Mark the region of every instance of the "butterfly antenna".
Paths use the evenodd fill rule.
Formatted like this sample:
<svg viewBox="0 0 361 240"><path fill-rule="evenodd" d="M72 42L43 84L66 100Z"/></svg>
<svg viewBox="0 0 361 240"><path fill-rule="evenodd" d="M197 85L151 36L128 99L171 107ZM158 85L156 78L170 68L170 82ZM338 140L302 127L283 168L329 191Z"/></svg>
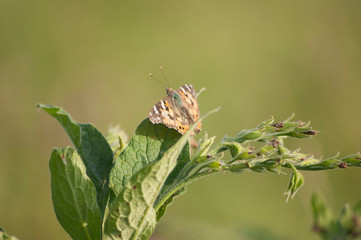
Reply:
<svg viewBox="0 0 361 240"><path fill-rule="evenodd" d="M168 85L169 88L170 86L170 85L165 74L163 70L163 68L164 67L160 66L160 69Z"/></svg>
<svg viewBox="0 0 361 240"><path fill-rule="evenodd" d="M196 95L196 98L198 98L198 97L202 92L206 90L206 88L203 88L201 89L200 90Z"/></svg>
<svg viewBox="0 0 361 240"><path fill-rule="evenodd" d="M166 85L165 83L161 81L157 78L151 73L149 73L149 76L163 85L167 86Z"/></svg>

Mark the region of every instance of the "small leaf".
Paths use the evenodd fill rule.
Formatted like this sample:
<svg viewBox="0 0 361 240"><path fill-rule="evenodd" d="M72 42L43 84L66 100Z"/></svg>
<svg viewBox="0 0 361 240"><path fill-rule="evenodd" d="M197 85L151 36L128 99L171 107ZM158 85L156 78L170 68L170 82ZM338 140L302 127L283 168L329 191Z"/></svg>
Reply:
<svg viewBox="0 0 361 240"><path fill-rule="evenodd" d="M273 150L274 152L276 148L271 145L273 144L268 143L266 144L261 148L257 151L256 155L260 156L261 155L267 155L273 152Z"/></svg>
<svg viewBox="0 0 361 240"><path fill-rule="evenodd" d="M265 127L273 123L274 122L274 118L272 115L271 118L259 124L259 125L256 127L260 129Z"/></svg>
<svg viewBox="0 0 361 240"><path fill-rule="evenodd" d="M18 240L16 237L8 235L6 232L5 233L1 227L0 229L0 240Z"/></svg>
<svg viewBox="0 0 361 240"><path fill-rule="evenodd" d="M336 223L329 208L326 205L324 201L320 195L315 193L312 195L311 204L312 204L313 216L314 220L313 221L313 231L317 233L324 239L345 239L346 236L342 226Z"/></svg>
<svg viewBox="0 0 361 240"><path fill-rule="evenodd" d="M64 129L73 143L86 168L86 173L95 185L97 192L97 200L103 217L109 194L109 174L113 161L113 153L107 141L101 133L91 124L81 124L72 119L69 113L62 109L62 108L50 105L38 104L38 106L55 118L57 119Z"/></svg>
<svg viewBox="0 0 361 240"><path fill-rule="evenodd" d="M157 221L161 220L160 219L165 213L168 206L169 205L172 203L174 198L179 196L186 192L186 187L183 187L169 197L159 209L156 213L157 217Z"/></svg>
<svg viewBox="0 0 361 240"><path fill-rule="evenodd" d="M115 125L117 126L111 126L109 127L105 137L109 144L113 152L113 153L120 152L123 150L128 143L128 137L124 131L124 130L121 129L119 125Z"/></svg>
<svg viewBox="0 0 361 240"><path fill-rule="evenodd" d="M356 213L361 216L361 200L355 205L354 209L355 213Z"/></svg>
<svg viewBox="0 0 361 240"><path fill-rule="evenodd" d="M244 148L240 143L236 142L221 142L217 147L217 149L215 153L213 154L219 153L221 152L229 149L232 157L234 158L240 155L244 150Z"/></svg>
<svg viewBox="0 0 361 240"><path fill-rule="evenodd" d="M361 166L361 157L360 153L356 154L351 154L346 156L341 159L341 161L351 164L352 164L356 165Z"/></svg>
<svg viewBox="0 0 361 240"><path fill-rule="evenodd" d="M342 210L341 211L339 220L339 224L341 225L343 229L351 230L352 229L354 225L353 219L353 214L352 209L351 209L349 204L346 203Z"/></svg>
<svg viewBox="0 0 361 240"><path fill-rule="evenodd" d="M215 136L210 138L208 138L208 134L206 133L202 139L200 140L199 144L199 149L198 151L193 157L194 160L191 161L197 160L195 161L199 162L198 159L208 154L209 150L215 139Z"/></svg>
<svg viewBox="0 0 361 240"><path fill-rule="evenodd" d="M314 222L318 227L323 228L325 229L329 227L333 220L332 219L332 214L328 207L326 206L324 201L319 194L314 193L311 200L313 212Z"/></svg>
<svg viewBox="0 0 361 240"><path fill-rule="evenodd" d="M247 130L241 131L241 133L237 135L237 142L243 142L247 140L255 140L260 138L264 136L264 132L258 129L250 129L252 130Z"/></svg>
<svg viewBox="0 0 361 240"><path fill-rule="evenodd" d="M52 152L49 165L51 174L51 184L52 198L55 212L58 220L63 227L73 239L87 239L101 240L101 214L96 199L96 190L93 183L86 174L85 166L84 165L76 151L70 147L60 149L56 147Z"/></svg>
<svg viewBox="0 0 361 240"><path fill-rule="evenodd" d="M285 193L286 196L287 194L287 200L285 201L288 201L289 197L293 198L297 192L302 186L304 183L304 179L302 174L297 170L293 164L287 164L291 169L292 171L292 175L289 184Z"/></svg>
<svg viewBox="0 0 361 240"><path fill-rule="evenodd" d="M288 122L294 118L295 114L296 113L293 113L289 116L291 117L289 117L285 120L284 121L284 122Z"/></svg>

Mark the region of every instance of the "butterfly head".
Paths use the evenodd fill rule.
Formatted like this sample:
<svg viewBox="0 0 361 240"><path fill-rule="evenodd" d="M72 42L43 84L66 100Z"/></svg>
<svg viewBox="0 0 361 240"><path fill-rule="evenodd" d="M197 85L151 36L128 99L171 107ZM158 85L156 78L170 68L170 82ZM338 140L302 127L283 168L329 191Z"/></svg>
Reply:
<svg viewBox="0 0 361 240"><path fill-rule="evenodd" d="M175 92L174 89L170 88L171 87L166 87L166 92L167 96L172 96L172 93Z"/></svg>
<svg viewBox="0 0 361 240"><path fill-rule="evenodd" d="M175 103L181 105L182 101L181 97L174 89L170 88L166 88L166 90L167 96L168 96L172 99L173 99Z"/></svg>

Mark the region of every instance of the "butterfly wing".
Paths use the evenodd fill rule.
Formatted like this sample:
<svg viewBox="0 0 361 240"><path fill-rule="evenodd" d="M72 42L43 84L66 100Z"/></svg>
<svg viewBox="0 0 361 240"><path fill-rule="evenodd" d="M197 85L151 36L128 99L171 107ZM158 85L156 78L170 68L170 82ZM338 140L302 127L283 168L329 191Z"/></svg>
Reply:
<svg viewBox="0 0 361 240"><path fill-rule="evenodd" d="M184 134L189 128L189 123L187 119L183 117L182 112L177 106L177 105L174 100L171 96L168 96L154 105L149 113L148 117L150 121L154 124L162 123L165 124L168 128L172 128L177 130L179 133Z"/></svg>
<svg viewBox="0 0 361 240"><path fill-rule="evenodd" d="M198 103L196 99L196 94L195 90L192 85L185 84L181 87L175 91L169 88L167 91L168 96L154 105L150 112L148 116L151 122L155 124L161 123L165 124L169 128L176 129L179 133L183 134L189 129L190 125L197 121L199 118L199 112ZM198 134L200 131L202 126L200 122L196 127L195 130ZM194 132L190 133L193 137Z"/></svg>
<svg viewBox="0 0 361 240"><path fill-rule="evenodd" d="M199 115L200 116L198 103L196 99L196 92L193 86L188 84L186 84L177 89L176 91L181 98L182 106L182 107L188 116L189 121L189 125L193 124L195 122L199 119ZM200 132L202 125L200 122L196 127L195 130L198 134Z"/></svg>

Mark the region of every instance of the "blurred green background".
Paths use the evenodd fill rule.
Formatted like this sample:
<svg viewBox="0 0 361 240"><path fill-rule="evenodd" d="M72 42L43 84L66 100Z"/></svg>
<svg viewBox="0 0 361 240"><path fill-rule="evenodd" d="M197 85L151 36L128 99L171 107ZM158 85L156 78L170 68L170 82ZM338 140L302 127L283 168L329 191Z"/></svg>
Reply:
<svg viewBox="0 0 361 240"><path fill-rule="evenodd" d="M91 122L104 133L110 124L120 123L130 137L137 126L147 115L153 104L165 96L164 86L149 78L149 71L160 78L159 65L163 66L172 87L176 88L185 83L192 83L196 89L207 88L199 100L201 113L221 105L222 111L204 120L203 129L219 140L226 134L235 135L243 128L251 128L272 115L278 120L283 120L292 113L296 113L296 120L311 120L314 128L322 132L312 139L290 140L287 146L301 149L318 157L329 157L339 152L343 155L360 151L361 121L361 2L356 0L274 1L80 1L42 1L0 0L0 124L1 128L0 159L0 227L22 239L70 239L57 222L51 202L48 161L52 147L67 146L70 142L58 123L44 112L37 112L35 106L37 102L63 106L78 122ZM361 198L360 169L337 170L323 172L305 172L305 185L292 201L286 203L283 195L290 175L245 173L237 175L221 174L201 180L191 185L187 193L175 201L157 227L154 239L164 240L197 239L318 239L310 230L312 221L310 202L311 192L318 191L323 194L328 204L338 212L345 202L354 204Z"/></svg>

